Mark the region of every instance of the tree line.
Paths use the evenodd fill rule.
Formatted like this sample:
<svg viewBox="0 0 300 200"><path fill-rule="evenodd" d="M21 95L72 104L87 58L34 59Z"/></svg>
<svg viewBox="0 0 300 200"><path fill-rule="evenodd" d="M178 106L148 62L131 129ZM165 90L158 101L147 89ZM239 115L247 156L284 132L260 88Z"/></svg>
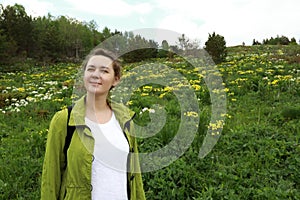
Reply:
<svg viewBox="0 0 300 200"><path fill-rule="evenodd" d="M268 39L268 38L262 40L264 41L260 42L258 40L254 39L253 40L252 46L253 45L297 45L297 42L295 38L294 37L290 39L287 37L282 35L282 36L277 35L275 38L272 37Z"/></svg>
<svg viewBox="0 0 300 200"><path fill-rule="evenodd" d="M45 64L57 62L73 62L80 61L97 45L102 44L103 47L122 55L122 59L126 62L135 62L151 58L171 57L176 53L188 52L190 55L200 49L200 42L196 40L191 41L183 34L179 37L177 45L169 45L167 41L163 40L161 46L153 40L149 40L139 35L135 35L131 32L121 32L117 30L113 31L106 27L102 31L98 31L98 26L94 20L87 22L82 22L75 19L64 16L53 17L50 13L46 16L33 17L27 14L24 7L19 4L4 6L0 3L0 65L4 65L23 62L30 60L40 63ZM211 54L216 63L222 62L226 56L226 43L224 37L218 34L209 34L208 40L205 44L205 50Z"/></svg>
<svg viewBox="0 0 300 200"><path fill-rule="evenodd" d="M152 40L148 40L138 35L128 32L122 33L117 30L113 31L106 27L101 31L97 30L98 26L95 21L86 22L82 22L75 19L64 16L55 17L49 14L47 16L37 17L29 16L22 5L16 4L12 6L9 5L5 7L0 3L0 64L8 64L30 58L43 63L70 61L80 60L89 53L91 49L112 36L119 35L123 38L118 37L119 39L118 44L113 44L115 48L121 48L122 42L132 48L139 45L148 47L157 48L158 44ZM146 55L149 57L153 57L153 50L146 51L129 54L124 56L127 61L132 61L136 59L135 57L142 57Z"/></svg>

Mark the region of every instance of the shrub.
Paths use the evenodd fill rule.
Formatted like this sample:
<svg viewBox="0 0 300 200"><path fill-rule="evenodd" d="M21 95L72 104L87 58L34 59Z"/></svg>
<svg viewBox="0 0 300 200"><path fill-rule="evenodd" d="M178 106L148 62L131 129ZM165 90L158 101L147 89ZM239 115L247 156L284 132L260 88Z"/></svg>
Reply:
<svg viewBox="0 0 300 200"><path fill-rule="evenodd" d="M212 33L214 34L209 34L208 40L205 42L205 46L204 48L211 56L213 60L216 64L220 63L224 61L227 55L226 46L226 42L223 36L219 35L220 34L215 34L215 32Z"/></svg>

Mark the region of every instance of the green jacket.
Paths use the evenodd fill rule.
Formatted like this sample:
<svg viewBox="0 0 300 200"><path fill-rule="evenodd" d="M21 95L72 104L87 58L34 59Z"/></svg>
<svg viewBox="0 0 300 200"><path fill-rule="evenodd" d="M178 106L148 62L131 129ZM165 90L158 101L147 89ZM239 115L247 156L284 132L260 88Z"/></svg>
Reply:
<svg viewBox="0 0 300 200"><path fill-rule="evenodd" d="M46 147L41 184L41 199L44 200L78 200L90 200L92 187L91 184L91 174L93 158L94 139L90 130L85 124L85 98L83 97L75 103L70 115L69 126L76 126L67 154L68 165L64 171L65 160L65 156L63 152L67 130L67 117L68 113L67 108L56 113L53 117L50 124ZM130 200L141 200L145 199L141 173L138 173L140 169L138 158L138 156L131 156L128 160L128 165L129 169L127 175L128 196ZM111 106L120 125L128 141L131 152L137 153L137 144L134 136L132 136L134 132L132 119L133 115L124 105L112 103Z"/></svg>

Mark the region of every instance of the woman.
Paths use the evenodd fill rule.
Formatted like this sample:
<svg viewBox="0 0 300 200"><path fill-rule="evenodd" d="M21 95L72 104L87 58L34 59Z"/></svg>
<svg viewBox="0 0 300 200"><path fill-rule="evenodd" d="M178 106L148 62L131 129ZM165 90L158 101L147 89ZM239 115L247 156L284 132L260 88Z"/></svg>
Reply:
<svg viewBox="0 0 300 200"><path fill-rule="evenodd" d="M121 68L117 59L111 52L97 48L91 52L83 65L84 75L84 86L86 90L86 95L77 101L74 105L70 114L69 122L69 126L76 126L66 156L63 150L65 145L67 130L68 113L67 109L57 112L51 121L48 136L42 176L41 193L41 199L46 200L66 199L75 200L94 199L92 200L105 199L111 200L116 199L128 199L132 200L137 199L145 199L143 188L141 173L139 173L139 164L137 156L127 156L131 153L137 153L137 147L135 139L133 136L133 123L132 121L133 113L124 106L108 101L109 91L119 83L121 75Z"/></svg>

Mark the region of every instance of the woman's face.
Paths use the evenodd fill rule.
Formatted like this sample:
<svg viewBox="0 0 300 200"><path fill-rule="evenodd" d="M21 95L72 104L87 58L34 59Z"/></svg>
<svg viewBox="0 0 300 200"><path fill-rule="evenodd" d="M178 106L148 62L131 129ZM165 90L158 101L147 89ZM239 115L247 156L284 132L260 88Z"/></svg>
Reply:
<svg viewBox="0 0 300 200"><path fill-rule="evenodd" d="M119 80L115 75L112 64L112 60L110 58L100 55L95 55L90 58L85 69L84 74L84 85L87 91L87 92L92 93L96 95L108 95L108 93L112 86L116 86L118 84Z"/></svg>

